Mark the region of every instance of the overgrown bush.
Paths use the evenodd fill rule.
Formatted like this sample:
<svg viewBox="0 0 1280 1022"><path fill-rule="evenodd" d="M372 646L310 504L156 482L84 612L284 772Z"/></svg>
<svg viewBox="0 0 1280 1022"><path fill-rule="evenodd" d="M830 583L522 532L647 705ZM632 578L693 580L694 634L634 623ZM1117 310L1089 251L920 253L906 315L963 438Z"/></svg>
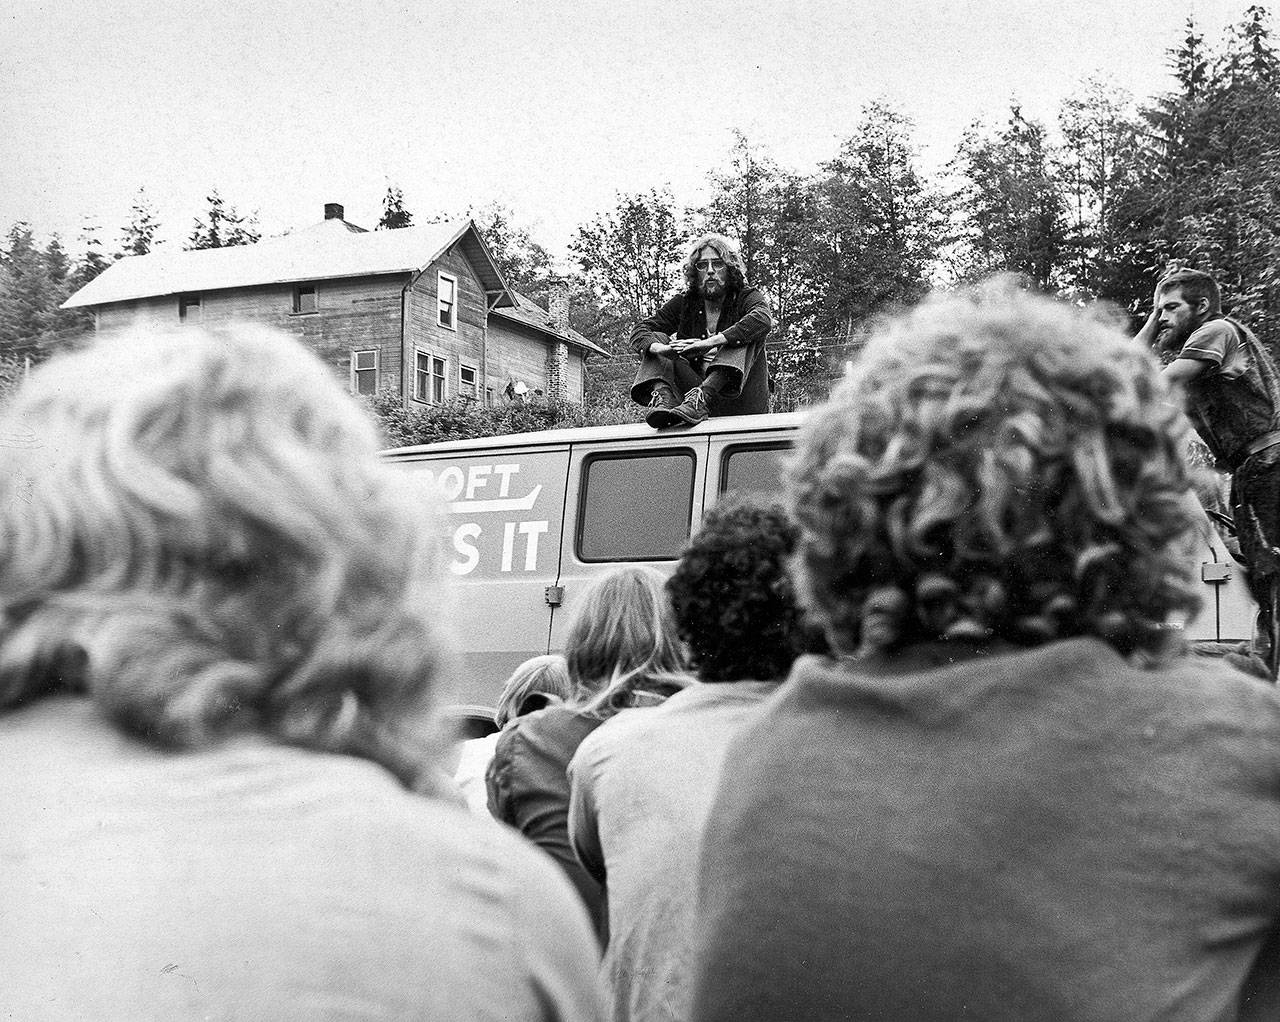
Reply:
<svg viewBox="0 0 1280 1022"><path fill-rule="evenodd" d="M394 447L576 427L619 424L640 421L645 410L618 396L593 399L585 404L536 398L523 402L512 402L485 408L473 402L458 400L420 410L406 410L395 393L383 393L369 400L369 405L387 446Z"/></svg>

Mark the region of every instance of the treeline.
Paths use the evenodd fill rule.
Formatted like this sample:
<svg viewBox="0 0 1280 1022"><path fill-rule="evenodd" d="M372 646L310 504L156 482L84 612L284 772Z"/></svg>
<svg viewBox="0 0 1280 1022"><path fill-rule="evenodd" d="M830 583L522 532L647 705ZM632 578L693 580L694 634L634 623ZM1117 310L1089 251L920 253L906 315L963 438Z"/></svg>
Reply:
<svg viewBox="0 0 1280 1022"><path fill-rule="evenodd" d="M852 351L862 323L928 292L1000 272L1017 274L1031 287L1078 302L1108 301L1137 317L1148 303L1155 277L1172 262L1198 266L1219 277L1232 308L1274 347L1280 338L1280 71L1266 9L1255 5L1213 45L1189 18L1179 44L1168 52L1169 90L1139 103L1103 79L1087 80L1047 124L1027 116L1016 104L996 119L972 124L941 171L923 171L908 117L883 102L870 103L833 157L804 174L779 166L766 150L738 132L725 164L710 175L707 202L683 204L664 187L618 198L615 206L576 228L568 247L576 265L569 277L573 326L618 355L613 362L593 367L592 391L600 401L621 394L634 366L624 340L631 326L679 286L679 261L689 240L706 228L739 238L750 278L772 296L780 326L770 343L781 408L822 397ZM157 214L141 192L117 252L107 253L92 227L79 238L83 255L71 260L57 237L41 248L27 223L12 226L0 251L0 354L37 358L53 341L85 326L56 305L118 256L148 251L158 228ZM544 301L554 275L550 255L510 209L494 204L464 211L476 219L513 287ZM214 191L186 243L195 249L257 240L256 218L241 215ZM400 187L389 186L383 200L382 230L415 223ZM444 219L435 210L417 222Z"/></svg>

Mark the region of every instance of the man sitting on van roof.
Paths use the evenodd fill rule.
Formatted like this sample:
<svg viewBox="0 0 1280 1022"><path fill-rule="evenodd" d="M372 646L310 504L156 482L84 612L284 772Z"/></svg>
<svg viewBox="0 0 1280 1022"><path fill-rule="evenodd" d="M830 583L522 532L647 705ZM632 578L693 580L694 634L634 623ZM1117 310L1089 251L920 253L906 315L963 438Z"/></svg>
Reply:
<svg viewBox="0 0 1280 1022"><path fill-rule="evenodd" d="M650 408L645 421L654 428L697 424L712 414L719 416L766 413L770 409L765 341L775 322L764 294L746 281L744 266L736 244L724 235L709 233L696 240L683 265L686 288L634 328L630 342L642 359L631 392L633 400Z"/></svg>

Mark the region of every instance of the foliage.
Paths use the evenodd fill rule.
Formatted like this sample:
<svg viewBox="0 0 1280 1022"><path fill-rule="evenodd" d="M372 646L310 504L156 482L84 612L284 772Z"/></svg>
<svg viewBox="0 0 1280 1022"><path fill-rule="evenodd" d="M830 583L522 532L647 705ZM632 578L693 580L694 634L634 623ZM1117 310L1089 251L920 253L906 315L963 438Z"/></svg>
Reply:
<svg viewBox="0 0 1280 1022"><path fill-rule="evenodd" d="M1061 274L1065 249L1064 196L1050 162L1050 148L1043 125L1024 118L1020 108L1014 103L1007 124L993 135L974 124L963 136L953 168L960 173L964 183L953 199L960 224L959 278L972 280L997 272L1016 273L1042 291L1050 290Z"/></svg>
<svg viewBox="0 0 1280 1022"><path fill-rule="evenodd" d="M646 193L619 196L616 208L579 227L570 245L571 252L579 262L585 276L623 316L633 323L648 315L681 285L680 265L686 232L670 191L653 189Z"/></svg>
<svg viewBox="0 0 1280 1022"><path fill-rule="evenodd" d="M513 212L504 204L492 202L483 207L469 211L508 284L527 296L544 303L552 279L551 260L547 250L533 238L529 229L516 223Z"/></svg>
<svg viewBox="0 0 1280 1022"><path fill-rule="evenodd" d="M205 217L196 219L192 233L185 248L192 250L226 247L256 243L261 235L257 228L256 217L240 215L232 205L226 204L215 187L206 200L209 205Z"/></svg>
<svg viewBox="0 0 1280 1022"><path fill-rule="evenodd" d="M804 255L813 285L808 300L813 332L824 338L850 336L854 325L896 306L915 301L926 292L944 228L942 199L922 178L916 168L910 120L883 103L877 101L865 107L858 131L843 143L836 157L824 164L816 182L816 215Z"/></svg>
<svg viewBox="0 0 1280 1022"><path fill-rule="evenodd" d="M24 371L22 362L16 357L0 352L0 405L17 389L23 378Z"/></svg>
<svg viewBox="0 0 1280 1022"><path fill-rule="evenodd" d="M72 272L70 259L55 235L43 249L36 242L31 226L23 221L12 225L0 250L0 355L25 360L42 358L45 346L78 332L76 314L58 308L68 296L72 286Z"/></svg>
<svg viewBox="0 0 1280 1022"><path fill-rule="evenodd" d="M402 407L396 394L387 393L368 399L368 405L379 426L384 441L390 448L479 437L499 436L552 429L637 422L643 409L606 403L584 404L562 401L533 400L508 403L486 408L471 402L458 400L420 410L407 410Z"/></svg>
<svg viewBox="0 0 1280 1022"><path fill-rule="evenodd" d="M399 187L389 185L383 199L383 213L376 227L377 230L399 229L411 226L413 222L413 214L405 208L403 192Z"/></svg>
<svg viewBox="0 0 1280 1022"><path fill-rule="evenodd" d="M159 228L157 213L147 196L144 188L140 188L130 211L130 219L123 232L123 255L144 255L150 252L155 235Z"/></svg>
<svg viewBox="0 0 1280 1022"><path fill-rule="evenodd" d="M1132 210L1123 198L1135 185L1138 170L1135 160L1139 147L1140 125L1130 95L1104 79L1089 78L1077 93L1064 101L1058 120L1063 138L1059 169L1070 217L1066 241L1072 254L1065 268L1065 282L1077 297L1087 299L1104 298L1124 300L1130 297L1123 282L1131 262L1127 245L1130 233L1126 226Z"/></svg>

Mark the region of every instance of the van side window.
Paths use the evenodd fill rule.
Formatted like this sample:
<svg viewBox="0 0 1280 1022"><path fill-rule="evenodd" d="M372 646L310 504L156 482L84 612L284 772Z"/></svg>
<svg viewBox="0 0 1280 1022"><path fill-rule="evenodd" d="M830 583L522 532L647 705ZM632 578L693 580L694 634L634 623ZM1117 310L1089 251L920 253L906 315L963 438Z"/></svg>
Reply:
<svg viewBox="0 0 1280 1022"><path fill-rule="evenodd" d="M583 562L674 560L690 535L695 459L691 450L624 456L603 455L591 457L584 462L577 541L577 556Z"/></svg>
<svg viewBox="0 0 1280 1022"><path fill-rule="evenodd" d="M782 488L782 472L786 457L793 447L790 443L760 443L727 447L722 457L719 493L753 493L773 496L780 495Z"/></svg>

